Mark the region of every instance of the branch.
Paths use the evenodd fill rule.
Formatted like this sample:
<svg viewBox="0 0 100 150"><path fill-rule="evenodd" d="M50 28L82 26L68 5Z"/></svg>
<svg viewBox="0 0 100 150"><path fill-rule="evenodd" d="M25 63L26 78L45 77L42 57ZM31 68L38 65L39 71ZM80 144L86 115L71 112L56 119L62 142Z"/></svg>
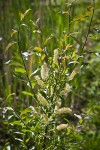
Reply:
<svg viewBox="0 0 100 150"><path fill-rule="evenodd" d="M93 9L90 21L88 28L88 31L86 36L85 41L83 45L81 51L81 55L83 53L85 46L87 42L90 31L90 30L92 23L94 15L95 2L95 0L93 0Z"/></svg>

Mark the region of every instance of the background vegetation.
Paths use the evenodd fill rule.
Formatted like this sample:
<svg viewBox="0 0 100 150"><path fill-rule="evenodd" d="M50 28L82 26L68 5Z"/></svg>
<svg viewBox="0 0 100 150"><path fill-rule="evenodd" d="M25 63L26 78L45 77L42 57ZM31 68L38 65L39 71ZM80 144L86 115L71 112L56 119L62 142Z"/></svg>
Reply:
<svg viewBox="0 0 100 150"><path fill-rule="evenodd" d="M87 1L71 0L67 1L63 0L29 0L31 1L23 0L10 0L6 1L1 0L0 3L1 16L0 23L0 95L0 149L7 150L34 150L42 149L49 150L82 150L99 150L100 132L100 41L100 21L99 16L100 12L99 8L100 4L99 0L91 1L93 0Z"/></svg>

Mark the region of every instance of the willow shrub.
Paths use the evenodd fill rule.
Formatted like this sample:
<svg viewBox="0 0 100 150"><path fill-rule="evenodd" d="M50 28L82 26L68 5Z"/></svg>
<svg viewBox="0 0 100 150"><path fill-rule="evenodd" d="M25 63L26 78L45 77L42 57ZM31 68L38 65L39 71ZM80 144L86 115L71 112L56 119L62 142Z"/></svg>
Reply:
<svg viewBox="0 0 100 150"><path fill-rule="evenodd" d="M32 10L28 9L24 14L20 13L20 21L19 25L18 30L12 30L11 35L13 40L6 48L7 52L13 45L12 57L10 61L6 62L11 68L13 75L11 79L12 85L11 93L5 99L7 107L4 107L3 111L5 120L5 129L7 132L8 137L6 143L5 141L4 149L8 149L11 148L17 150L26 149L47 150L58 149L56 150L67 149L81 149L82 142L84 142L81 131L83 119L82 119L81 115L77 114L73 108L73 103L72 98L73 92L77 79L77 75L80 71L83 66L82 62L84 58L84 49L89 34L94 12L94 7L89 8L89 16L92 12L92 18L91 16L90 21L84 44L81 43L80 46L81 50L77 52L75 43L79 41L73 36L79 34L76 32L70 32L71 28L71 23L82 20L86 17L86 15L79 18L74 18L72 22L70 16L71 4L67 2L66 6L68 11L61 12L68 16L69 22L66 31L64 30L61 37L59 37L54 34L53 33L46 38L43 33L41 23L41 19L39 18L35 21L29 20L31 26L33 30L30 31L30 27L25 23L28 13ZM30 40L25 40L28 42L23 42L23 35L30 32L37 38L35 40L36 44L34 47L30 44ZM49 49L49 45L50 43L54 44L56 48L52 50ZM24 50L27 48L29 50Z"/></svg>

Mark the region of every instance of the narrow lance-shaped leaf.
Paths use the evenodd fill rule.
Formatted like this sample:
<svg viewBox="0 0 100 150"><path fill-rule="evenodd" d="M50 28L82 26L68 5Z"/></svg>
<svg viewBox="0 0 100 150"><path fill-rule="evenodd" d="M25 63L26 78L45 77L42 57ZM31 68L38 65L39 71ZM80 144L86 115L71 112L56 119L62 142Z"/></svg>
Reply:
<svg viewBox="0 0 100 150"><path fill-rule="evenodd" d="M26 24L22 24L19 26L23 26L29 28Z"/></svg>
<svg viewBox="0 0 100 150"><path fill-rule="evenodd" d="M14 94L16 93L12 93L8 95L6 99L7 100L12 96L16 95Z"/></svg>
<svg viewBox="0 0 100 150"><path fill-rule="evenodd" d="M17 30L12 29L10 36L12 37L13 35L17 33Z"/></svg>
<svg viewBox="0 0 100 150"><path fill-rule="evenodd" d="M25 91L22 91L22 94L30 96L33 96L33 94L29 92Z"/></svg>
<svg viewBox="0 0 100 150"><path fill-rule="evenodd" d="M26 114L30 112L31 112L33 111L29 108L26 108L26 109L22 111L20 115L21 115L21 116Z"/></svg>
<svg viewBox="0 0 100 150"><path fill-rule="evenodd" d="M46 39L44 43L46 45L53 37L53 35L52 35Z"/></svg>
<svg viewBox="0 0 100 150"><path fill-rule="evenodd" d="M66 50L67 50L71 47L73 46L69 44L66 46Z"/></svg>
<svg viewBox="0 0 100 150"><path fill-rule="evenodd" d="M22 126L22 124L20 120L19 121L15 121L10 124Z"/></svg>
<svg viewBox="0 0 100 150"><path fill-rule="evenodd" d="M43 51L42 48L38 47L36 47L33 49L37 52L42 52Z"/></svg>
<svg viewBox="0 0 100 150"><path fill-rule="evenodd" d="M30 7L29 9L25 11L24 16L25 17L29 12L30 11L31 11Z"/></svg>
<svg viewBox="0 0 100 150"><path fill-rule="evenodd" d="M24 14L20 13L19 13L21 21L22 21L27 14L28 14L31 9L29 8L30 9L26 10Z"/></svg>
<svg viewBox="0 0 100 150"><path fill-rule="evenodd" d="M26 70L22 68L15 68L15 72L19 73L17 72L22 73L24 73L22 74L26 73Z"/></svg>
<svg viewBox="0 0 100 150"><path fill-rule="evenodd" d="M10 50L8 49L13 45L17 43L18 42L13 41L7 45L6 50Z"/></svg>

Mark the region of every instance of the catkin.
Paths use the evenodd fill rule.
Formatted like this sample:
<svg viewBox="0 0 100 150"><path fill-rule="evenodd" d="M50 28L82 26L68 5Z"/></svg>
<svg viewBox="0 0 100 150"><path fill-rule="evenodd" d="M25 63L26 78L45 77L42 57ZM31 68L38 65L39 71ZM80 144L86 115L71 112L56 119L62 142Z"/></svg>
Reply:
<svg viewBox="0 0 100 150"><path fill-rule="evenodd" d="M41 68L41 78L44 80L46 80L48 76L48 68L46 63L44 61L44 63Z"/></svg>
<svg viewBox="0 0 100 150"><path fill-rule="evenodd" d="M62 95L67 96L71 89L70 85L67 83L66 83L64 88L61 92Z"/></svg>
<svg viewBox="0 0 100 150"><path fill-rule="evenodd" d="M56 112L56 114L62 114L67 113L71 113L73 111L71 109L67 107L65 107L58 109Z"/></svg>
<svg viewBox="0 0 100 150"><path fill-rule="evenodd" d="M74 77L78 72L80 68L79 66L75 68L72 72L68 78L68 81L72 80Z"/></svg>
<svg viewBox="0 0 100 150"><path fill-rule="evenodd" d="M59 99L57 99L55 106L55 110L56 112L59 108L60 110L61 104L61 100Z"/></svg>
<svg viewBox="0 0 100 150"><path fill-rule="evenodd" d="M57 65L58 65L58 49L55 49L54 52L53 63Z"/></svg>
<svg viewBox="0 0 100 150"><path fill-rule="evenodd" d="M58 130L62 130L67 128L68 126L68 124L61 124L57 126L56 129Z"/></svg>
<svg viewBox="0 0 100 150"><path fill-rule="evenodd" d="M47 106L48 108L49 105L45 98L39 93L38 92L37 97L38 99L43 106Z"/></svg>
<svg viewBox="0 0 100 150"><path fill-rule="evenodd" d="M39 85L44 88L45 88L45 84L44 83L40 78L39 76L35 76L35 78L38 84Z"/></svg>

